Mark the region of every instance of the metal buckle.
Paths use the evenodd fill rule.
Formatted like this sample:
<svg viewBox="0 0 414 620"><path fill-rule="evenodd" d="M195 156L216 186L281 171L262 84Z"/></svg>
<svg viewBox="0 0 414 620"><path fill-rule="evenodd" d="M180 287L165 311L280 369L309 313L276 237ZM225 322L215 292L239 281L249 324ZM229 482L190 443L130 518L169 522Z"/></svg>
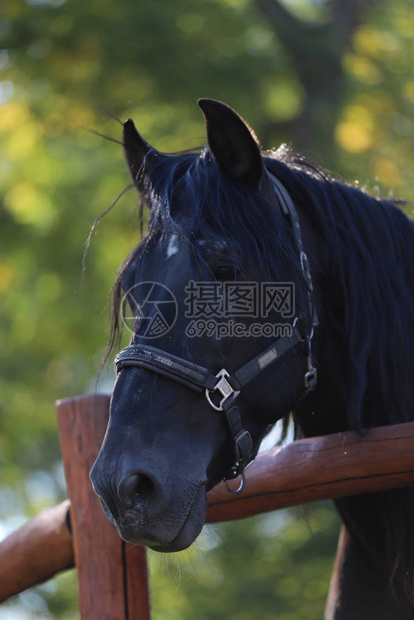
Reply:
<svg viewBox="0 0 414 620"><path fill-rule="evenodd" d="M300 261L302 272L304 273L306 281L310 290L313 291L313 286L310 267L309 260L306 253L302 250L300 252Z"/></svg>
<svg viewBox="0 0 414 620"><path fill-rule="evenodd" d="M316 387L317 381L317 369L313 367L312 367L305 373L304 378L304 384L306 389L308 390L312 390Z"/></svg>
<svg viewBox="0 0 414 620"><path fill-rule="evenodd" d="M308 369L304 376L304 383L306 390L312 390L316 387L317 381L317 370L314 366L312 362L311 347L311 341L309 337L308 342L308 349L309 353L307 359L307 365ZM313 332L313 327L312 330Z"/></svg>
<svg viewBox="0 0 414 620"><path fill-rule="evenodd" d="M239 395L239 391L235 391L225 377L231 376L224 368L215 375L219 380L212 391L206 388L205 393L207 399L210 405L217 411L223 411L223 405L227 399L234 395L235 396ZM213 403L211 399L210 394L214 393L217 389L220 392L223 398L221 400L218 406Z"/></svg>
<svg viewBox="0 0 414 620"><path fill-rule="evenodd" d="M252 441L250 433L246 430L243 430L239 435L235 437L235 450L236 460L238 464L248 456L243 454L243 450L241 450L241 443L244 438L248 438L248 442L250 445L250 449L248 455L251 451ZM247 469L253 462L254 458L250 460L248 464L243 467L243 470Z"/></svg>

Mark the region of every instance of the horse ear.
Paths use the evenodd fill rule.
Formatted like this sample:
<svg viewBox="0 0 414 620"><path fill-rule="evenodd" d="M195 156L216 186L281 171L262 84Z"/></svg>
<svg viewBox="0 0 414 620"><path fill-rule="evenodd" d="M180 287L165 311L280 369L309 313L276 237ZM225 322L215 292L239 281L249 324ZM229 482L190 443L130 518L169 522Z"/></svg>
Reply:
<svg viewBox="0 0 414 620"><path fill-rule="evenodd" d="M146 156L151 148L149 144L143 139L136 129L134 123L130 118L123 125L123 143L125 156L131 176L135 184L139 188L139 174L142 168Z"/></svg>
<svg viewBox="0 0 414 620"><path fill-rule="evenodd" d="M199 99L198 103L205 117L208 142L209 149L212 155L222 169L235 178L242 180L257 190L263 171L263 165L259 143L254 133L241 117L231 108L225 104L212 99Z"/></svg>

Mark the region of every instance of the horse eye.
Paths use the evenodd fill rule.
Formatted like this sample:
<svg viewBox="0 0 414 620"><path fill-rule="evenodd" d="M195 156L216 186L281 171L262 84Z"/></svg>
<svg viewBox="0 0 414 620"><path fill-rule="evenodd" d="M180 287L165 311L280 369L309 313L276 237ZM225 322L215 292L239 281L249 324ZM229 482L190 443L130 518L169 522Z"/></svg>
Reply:
<svg viewBox="0 0 414 620"><path fill-rule="evenodd" d="M216 280L234 280L236 276L236 272L234 266L232 265L222 265L216 268L214 275Z"/></svg>

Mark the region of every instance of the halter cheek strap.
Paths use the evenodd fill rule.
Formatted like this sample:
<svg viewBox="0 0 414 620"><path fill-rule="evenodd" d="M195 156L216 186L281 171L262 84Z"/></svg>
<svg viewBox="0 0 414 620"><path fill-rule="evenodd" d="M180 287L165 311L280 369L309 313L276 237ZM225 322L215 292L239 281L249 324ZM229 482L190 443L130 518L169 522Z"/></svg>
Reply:
<svg viewBox="0 0 414 620"><path fill-rule="evenodd" d="M304 397L308 391L315 388L317 381L317 371L313 364L312 345L312 340L314 332L314 328L319 325L318 315L313 300L313 283L311 273L309 260L304 248L301 227L297 211L289 194L284 186L275 175L266 170L262 180L262 190L267 196L271 203L280 208L282 214L289 222L291 226L300 261L301 270L306 284L307 310L309 331L306 337L307 353L307 371L304 378L305 390Z"/></svg>

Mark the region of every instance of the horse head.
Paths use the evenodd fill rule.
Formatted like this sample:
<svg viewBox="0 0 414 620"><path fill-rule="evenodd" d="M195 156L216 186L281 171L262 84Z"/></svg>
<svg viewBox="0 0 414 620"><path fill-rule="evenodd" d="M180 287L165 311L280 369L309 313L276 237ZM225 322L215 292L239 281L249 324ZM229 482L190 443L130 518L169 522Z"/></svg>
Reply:
<svg viewBox="0 0 414 620"><path fill-rule="evenodd" d="M91 479L108 518L115 523L123 539L162 551L178 551L191 545L204 525L207 502L205 493L223 479L239 476L254 457L269 426L288 414L316 379L310 348L315 318L312 306L311 278L297 214L282 185L267 172L257 139L248 126L232 109L219 102L204 99L198 102L205 116L208 145L201 153L163 154L151 147L137 132L131 119L124 124L124 149L129 169L141 201L149 210L148 233L121 268L119 282L133 315L132 340L117 358L118 375L111 403L110 420L102 448L91 472Z"/></svg>

